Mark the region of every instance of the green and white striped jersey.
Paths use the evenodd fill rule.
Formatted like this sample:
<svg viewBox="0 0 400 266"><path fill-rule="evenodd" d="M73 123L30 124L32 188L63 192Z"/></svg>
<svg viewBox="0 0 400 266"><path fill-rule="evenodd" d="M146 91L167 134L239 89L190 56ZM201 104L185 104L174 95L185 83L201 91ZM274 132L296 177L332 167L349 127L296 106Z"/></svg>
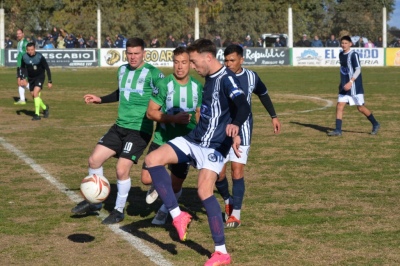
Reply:
<svg viewBox="0 0 400 266"><path fill-rule="evenodd" d="M17 67L21 67L22 57L26 52L26 46L28 43L28 41L24 38L18 42L17 47L17 53L18 51L17 58Z"/></svg>
<svg viewBox="0 0 400 266"><path fill-rule="evenodd" d="M154 133L154 137L153 142L159 145L161 145L170 140L178 136L182 136L188 134L196 125L196 119L195 117L196 109L201 107L203 85L200 82L189 76L188 84L182 85L177 82L173 74L172 74L157 82L156 87L151 98L152 101L161 106L161 112L168 114L175 114L183 111L192 114L190 122L186 125L182 124L171 124L157 123L156 129Z"/></svg>
<svg viewBox="0 0 400 266"><path fill-rule="evenodd" d="M148 103L156 84L159 80L164 78L164 76L160 70L149 64L145 63L142 67L132 70L128 63L119 67L118 72L119 96L119 100L118 117L116 121L117 125L124 128L136 130L152 135L153 133L153 121L147 118L146 114Z"/></svg>

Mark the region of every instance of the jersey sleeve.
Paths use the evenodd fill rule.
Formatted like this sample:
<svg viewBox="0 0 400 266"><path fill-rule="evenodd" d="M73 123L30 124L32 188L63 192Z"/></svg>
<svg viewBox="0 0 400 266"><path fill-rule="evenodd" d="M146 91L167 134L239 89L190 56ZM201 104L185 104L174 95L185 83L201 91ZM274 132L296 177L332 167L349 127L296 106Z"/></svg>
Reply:
<svg viewBox="0 0 400 266"><path fill-rule="evenodd" d="M260 96L264 95L268 93L268 90L266 86L261 80L258 75L254 72L256 76L256 82L255 87L253 91L256 95Z"/></svg>
<svg viewBox="0 0 400 266"><path fill-rule="evenodd" d="M164 102L165 103L167 91L166 81L166 77L165 79L162 79L158 80L153 88L153 91L151 96L150 99L151 100L160 106L163 106Z"/></svg>
<svg viewBox="0 0 400 266"><path fill-rule="evenodd" d="M199 82L197 82L198 86L198 100L196 108L197 106L197 108L201 108L202 101L203 89L203 85Z"/></svg>
<svg viewBox="0 0 400 266"><path fill-rule="evenodd" d="M44 56L41 56L40 64L42 65L43 69L45 69L47 74L48 79L48 83L52 83L51 72L48 64Z"/></svg>
<svg viewBox="0 0 400 266"><path fill-rule="evenodd" d="M244 95L244 93L240 86L240 83L237 78L231 75L228 75L227 77L223 79L223 87L224 91L228 97L232 100L234 100L237 96L242 95Z"/></svg>

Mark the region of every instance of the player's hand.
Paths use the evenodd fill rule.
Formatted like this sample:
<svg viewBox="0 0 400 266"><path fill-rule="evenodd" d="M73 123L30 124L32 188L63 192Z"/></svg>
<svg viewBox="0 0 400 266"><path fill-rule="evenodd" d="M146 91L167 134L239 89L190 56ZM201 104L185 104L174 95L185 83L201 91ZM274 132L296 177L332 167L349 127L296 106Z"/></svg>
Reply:
<svg viewBox="0 0 400 266"><path fill-rule="evenodd" d="M352 84L353 83L350 82L346 83L343 87L343 88L345 91L349 91L352 87Z"/></svg>
<svg viewBox="0 0 400 266"><path fill-rule="evenodd" d="M99 104L101 103L101 101L100 97L99 97L95 95L90 94L86 94L85 96L84 94L84 99L86 104L92 103Z"/></svg>
<svg viewBox="0 0 400 266"><path fill-rule="evenodd" d="M241 158L240 152L241 154L242 152L243 151L239 149L240 147L240 145L241 141L240 136L237 136L233 138L233 142L232 147L236 156L238 157L236 158Z"/></svg>
<svg viewBox="0 0 400 266"><path fill-rule="evenodd" d="M174 120L175 122L173 123L180 124L188 124L190 121L192 115L186 112L180 112L174 115Z"/></svg>
<svg viewBox="0 0 400 266"><path fill-rule="evenodd" d="M279 134L281 129L281 125L279 119L276 117L272 119L273 128L274 130L274 134Z"/></svg>
<svg viewBox="0 0 400 266"><path fill-rule="evenodd" d="M239 132L239 127L236 125L232 124L228 124L226 128L226 133L228 137L232 137L232 138L237 136Z"/></svg>
<svg viewBox="0 0 400 266"><path fill-rule="evenodd" d="M52 83L48 83L48 88L51 89L52 87Z"/></svg>

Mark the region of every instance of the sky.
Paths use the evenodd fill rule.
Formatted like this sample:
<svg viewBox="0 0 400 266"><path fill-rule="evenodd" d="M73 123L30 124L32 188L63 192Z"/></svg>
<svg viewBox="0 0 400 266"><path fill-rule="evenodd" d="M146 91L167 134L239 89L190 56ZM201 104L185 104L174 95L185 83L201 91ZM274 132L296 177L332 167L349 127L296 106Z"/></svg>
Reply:
<svg viewBox="0 0 400 266"><path fill-rule="evenodd" d="M400 0L395 0L395 9L391 16L391 20L388 21L388 25L391 26L396 27L400 29Z"/></svg>

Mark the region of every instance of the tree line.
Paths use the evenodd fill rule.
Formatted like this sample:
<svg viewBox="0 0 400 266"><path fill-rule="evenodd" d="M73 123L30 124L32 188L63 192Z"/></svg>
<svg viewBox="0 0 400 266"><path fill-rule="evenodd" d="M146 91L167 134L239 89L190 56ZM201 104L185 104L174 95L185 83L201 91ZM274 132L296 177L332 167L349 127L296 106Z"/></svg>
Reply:
<svg viewBox="0 0 400 266"><path fill-rule="evenodd" d="M382 7L386 6L389 20L394 8L394 0L255 0L249 1L223 0L111 0L7 0L3 4L5 11L5 34L14 37L17 28L23 28L25 32L35 35L45 35L51 31L54 26L76 35L80 34L84 36L96 35L97 29L97 8L101 8L102 20L102 41L107 35L112 36L119 34L129 37L138 36L148 41L155 37L159 39L164 44L169 34L173 34L175 38L179 39L194 31L194 10L197 5L199 9L200 27L200 37L212 38L215 34L236 41L242 41L247 34L255 39L263 33L287 33L288 25L288 9L291 5L293 12L293 23L294 41L301 38L302 34L317 35L322 39L326 39L332 34L339 36L344 32L354 35L361 35L375 40L382 35Z"/></svg>

